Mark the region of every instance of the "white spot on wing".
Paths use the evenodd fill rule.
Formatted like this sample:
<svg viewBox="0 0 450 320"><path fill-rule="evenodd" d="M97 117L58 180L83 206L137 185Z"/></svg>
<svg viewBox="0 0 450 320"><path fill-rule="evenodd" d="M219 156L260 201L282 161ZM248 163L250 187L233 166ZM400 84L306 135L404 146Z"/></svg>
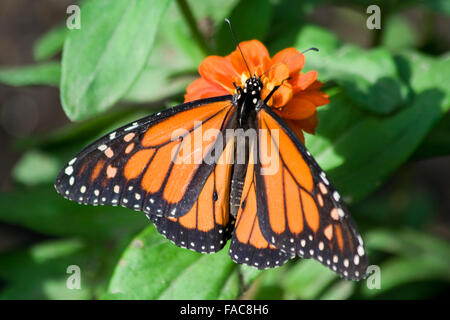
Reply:
<svg viewBox="0 0 450 320"><path fill-rule="evenodd" d="M65 170L65 174L67 175L71 175L73 172L73 168L72 166L68 166Z"/></svg>
<svg viewBox="0 0 450 320"><path fill-rule="evenodd" d="M137 121L136 123L135 121L132 125L124 129L124 131L128 131L133 129L137 127L138 125Z"/></svg>
<svg viewBox="0 0 450 320"><path fill-rule="evenodd" d="M326 177L325 173L322 171L320 174L320 175L322 179L326 185L329 185L329 182L327 178Z"/></svg>
<svg viewBox="0 0 450 320"><path fill-rule="evenodd" d="M360 256L363 256L364 254L364 250L362 246L360 246L362 245L358 246L357 251Z"/></svg>
<svg viewBox="0 0 450 320"><path fill-rule="evenodd" d="M340 196L338 192L336 191L334 191L333 194L333 198L337 201L341 200L340 199Z"/></svg>
<svg viewBox="0 0 450 320"><path fill-rule="evenodd" d="M348 267L349 265L349 260L348 259L344 259L343 263L345 267Z"/></svg>

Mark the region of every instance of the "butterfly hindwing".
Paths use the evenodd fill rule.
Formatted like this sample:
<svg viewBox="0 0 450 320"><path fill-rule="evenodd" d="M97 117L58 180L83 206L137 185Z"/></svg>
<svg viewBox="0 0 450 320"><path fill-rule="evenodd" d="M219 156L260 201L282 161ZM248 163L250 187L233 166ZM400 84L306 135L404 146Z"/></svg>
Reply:
<svg viewBox="0 0 450 320"><path fill-rule="evenodd" d="M235 228L229 250L229 255L235 262L252 266L259 269L263 269L282 265L293 256L278 249L269 243L263 235L261 231L259 219L257 215L258 206L257 205L257 197L255 175L255 154L254 141L250 141L250 148L248 162L244 180L241 198L235 224Z"/></svg>
<svg viewBox="0 0 450 320"><path fill-rule="evenodd" d="M258 218L262 233L271 245L285 252L307 258L314 258L342 276L351 279L359 279L365 276L367 265L367 261L362 240L353 221L343 203L340 196L316 162L300 141L275 113L264 106L258 113L257 118L259 132L258 155L259 160L255 168L256 193L258 200Z"/></svg>

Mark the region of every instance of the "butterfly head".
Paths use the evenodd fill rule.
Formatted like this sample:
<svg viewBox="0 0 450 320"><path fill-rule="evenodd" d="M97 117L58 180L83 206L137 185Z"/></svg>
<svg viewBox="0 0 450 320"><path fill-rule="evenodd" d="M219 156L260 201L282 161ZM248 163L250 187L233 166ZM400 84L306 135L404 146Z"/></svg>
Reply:
<svg viewBox="0 0 450 320"><path fill-rule="evenodd" d="M242 87L237 87L236 93L234 99L237 104L241 104L246 101L247 101L246 105L248 106L251 105L256 106L257 102L261 99L261 90L264 88L259 76L254 75L252 78L247 79Z"/></svg>
<svg viewBox="0 0 450 320"><path fill-rule="evenodd" d="M263 87L263 85L259 77L255 75L253 77L246 80L243 91L248 94L259 99L260 98L260 94Z"/></svg>

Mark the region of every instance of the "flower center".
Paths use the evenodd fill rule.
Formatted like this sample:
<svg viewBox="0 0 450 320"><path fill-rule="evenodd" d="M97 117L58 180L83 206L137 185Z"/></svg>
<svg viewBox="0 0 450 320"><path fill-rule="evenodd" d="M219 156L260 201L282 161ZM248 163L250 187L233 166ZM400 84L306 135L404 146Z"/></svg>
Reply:
<svg viewBox="0 0 450 320"><path fill-rule="evenodd" d="M246 73L242 73L241 76L240 82L241 82L240 84L242 85L246 83L246 82L249 78L247 74Z"/></svg>

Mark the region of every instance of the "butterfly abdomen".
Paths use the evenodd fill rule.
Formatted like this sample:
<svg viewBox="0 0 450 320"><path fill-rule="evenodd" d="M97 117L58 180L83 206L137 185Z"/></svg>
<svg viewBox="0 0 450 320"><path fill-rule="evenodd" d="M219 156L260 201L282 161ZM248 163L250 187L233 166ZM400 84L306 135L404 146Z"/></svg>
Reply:
<svg viewBox="0 0 450 320"><path fill-rule="evenodd" d="M231 182L230 201L230 214L234 217L236 217L238 212L241 200L244 183L245 176L246 172L246 165L239 164L235 164L233 170L233 174Z"/></svg>

